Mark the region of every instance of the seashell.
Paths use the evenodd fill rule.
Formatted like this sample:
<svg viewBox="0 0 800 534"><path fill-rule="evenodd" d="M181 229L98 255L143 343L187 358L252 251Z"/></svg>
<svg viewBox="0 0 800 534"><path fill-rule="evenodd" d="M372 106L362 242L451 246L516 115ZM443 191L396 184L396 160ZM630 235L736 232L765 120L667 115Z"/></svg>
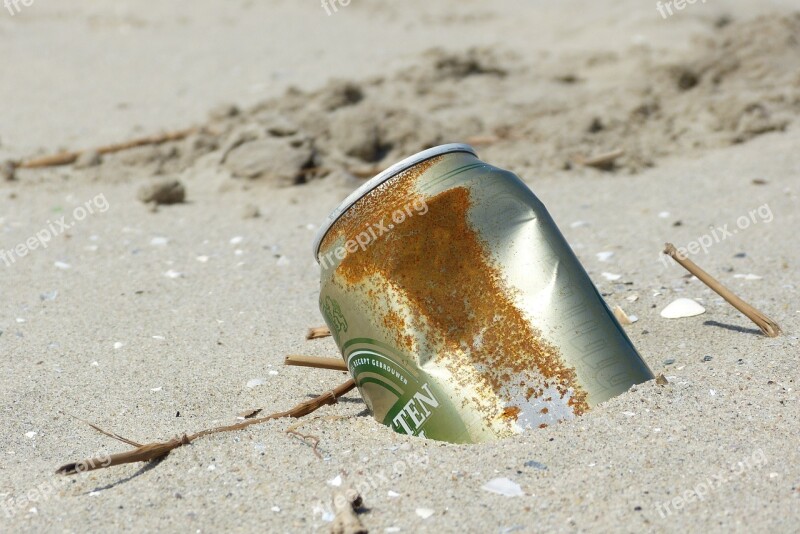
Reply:
<svg viewBox="0 0 800 534"><path fill-rule="evenodd" d="M661 316L665 318L671 319L689 317L700 315L706 311L704 307L694 300L687 298L680 298L667 305L661 312Z"/></svg>

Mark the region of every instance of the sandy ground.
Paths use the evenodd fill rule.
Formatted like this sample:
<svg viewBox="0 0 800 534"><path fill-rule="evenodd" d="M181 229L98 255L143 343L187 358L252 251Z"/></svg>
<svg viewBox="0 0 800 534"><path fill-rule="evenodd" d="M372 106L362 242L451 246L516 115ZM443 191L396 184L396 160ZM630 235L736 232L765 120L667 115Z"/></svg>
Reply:
<svg viewBox="0 0 800 534"><path fill-rule="evenodd" d="M118 2L112 6L84 0L64 5L37 0L13 16L0 10L0 37L4 43L0 87L0 160L105 144L152 132L199 125L204 132L170 145L128 151L85 169L18 170L16 182L0 182L0 249L7 252L47 229L59 230L50 241L0 266L0 352L2 363L0 458L0 532L83 531L328 531L336 482L359 488L368 511L360 516L371 532L702 531L793 532L800 521L797 367L800 146L800 25L790 2L698 2L664 20L652 2L439 2L354 2L330 16L315 2ZM639 318L627 331L645 359L670 384L645 383L576 420L488 445L456 446L397 435L373 420L356 392L306 419L300 431L319 437L320 460L308 445L284 432L292 423L283 420L195 442L152 466L131 465L67 478L52 474L61 463L125 450L126 446L92 430L75 416L142 443L233 421L245 409L284 410L345 380L343 373L282 367L285 354L337 355L332 340L304 341L305 328L322 323L317 304L319 273L310 251L315 232L332 208L362 181L355 177L432 144L472 139L484 160L519 173L547 206L608 302ZM726 225L734 232L695 257L698 263L781 324L785 335L772 340L682 269L658 261L664 241L686 246ZM188 189L187 202L153 211L135 199L138 188L155 176L179 178ZM678 296L700 299L705 315L669 321L658 313ZM622 147L627 152L610 172L581 168L575 159ZM518 483L524 495L506 497L481 488L498 476ZM237 114L217 108L228 101L240 106ZM258 207L261 217L245 218L247 205Z"/></svg>

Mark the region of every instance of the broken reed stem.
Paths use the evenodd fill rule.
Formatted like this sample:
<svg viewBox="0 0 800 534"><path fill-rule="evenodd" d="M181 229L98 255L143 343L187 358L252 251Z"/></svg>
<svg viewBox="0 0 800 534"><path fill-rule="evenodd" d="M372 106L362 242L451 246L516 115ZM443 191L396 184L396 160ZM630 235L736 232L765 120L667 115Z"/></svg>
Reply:
<svg viewBox="0 0 800 534"><path fill-rule="evenodd" d="M319 327L310 327L305 338L308 340L320 338L332 336L330 330L327 326L321 326Z"/></svg>
<svg viewBox="0 0 800 534"><path fill-rule="evenodd" d="M58 468L56 473L67 475L100 469L128 463L145 462L164 457L176 448L189 444L199 438L218 433L241 430L250 426L285 417L300 418L313 412L325 405L332 404L355 387L354 379L350 379L332 390L312 399L300 403L289 410L272 414L264 417L247 420L236 424L217 427L200 431L194 434L178 436L164 442L156 442L138 446L133 450L104 457L85 460L66 464ZM107 432L102 432L129 444L133 442Z"/></svg>
<svg viewBox="0 0 800 534"><path fill-rule="evenodd" d="M285 365L294 366L307 367L343 371L349 371L344 361L333 358L309 356L305 355L286 355L284 363Z"/></svg>
<svg viewBox="0 0 800 534"><path fill-rule="evenodd" d="M181 140L198 131L198 128L189 128L187 129L164 133L135 139L120 143L102 146L92 150L102 154L114 153L141 146L162 144L166 142ZM69 151L43 157L32 159L19 164L19 168L39 168L66 165L73 163L84 153L91 151L92 149L77 151Z"/></svg>
<svg viewBox="0 0 800 534"><path fill-rule="evenodd" d="M752 321L761 329L764 334L770 337L777 337L781 332L779 325L755 308L740 298L722 284L712 276L703 270L691 260L681 255L673 244L666 242L664 253L671 257L688 271L709 287Z"/></svg>
<svg viewBox="0 0 800 534"><path fill-rule="evenodd" d="M622 157L625 153L623 149L617 149L612 151L588 158L582 158L578 160L578 163L584 166L602 169L610 168L618 158Z"/></svg>

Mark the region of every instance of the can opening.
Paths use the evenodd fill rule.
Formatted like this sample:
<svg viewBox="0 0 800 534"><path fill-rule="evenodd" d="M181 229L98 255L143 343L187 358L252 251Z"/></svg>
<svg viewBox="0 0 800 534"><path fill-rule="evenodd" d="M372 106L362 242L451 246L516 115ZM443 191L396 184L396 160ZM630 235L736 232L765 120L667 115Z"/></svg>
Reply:
<svg viewBox="0 0 800 534"><path fill-rule="evenodd" d="M444 154L456 152L465 152L477 156L476 152L470 145L459 143L450 143L424 150L404 159L388 168L366 182L349 195L329 216L316 235L313 245L313 252L315 260L319 263L319 249L323 240L330 229L342 215L360 199L381 184L408 169L424 161Z"/></svg>

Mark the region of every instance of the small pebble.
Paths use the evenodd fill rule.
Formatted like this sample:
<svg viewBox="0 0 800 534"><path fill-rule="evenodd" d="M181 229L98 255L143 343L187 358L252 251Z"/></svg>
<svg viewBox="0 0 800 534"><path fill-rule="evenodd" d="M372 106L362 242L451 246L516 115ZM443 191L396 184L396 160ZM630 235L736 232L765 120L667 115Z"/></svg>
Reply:
<svg viewBox="0 0 800 534"><path fill-rule="evenodd" d="M142 203L152 203L156 205L165 205L181 203L185 201L186 193L185 188L181 182L175 179L158 179L140 187L137 197Z"/></svg>
<svg viewBox="0 0 800 534"><path fill-rule="evenodd" d="M222 120L233 117L239 115L240 111L238 107L233 104L228 103L224 104L221 104L211 109L209 113L209 119L216 121Z"/></svg>
<svg viewBox="0 0 800 534"><path fill-rule="evenodd" d="M0 177L3 181L10 182L15 180L16 165L14 161L10 160L5 160L7 161L0 162Z"/></svg>
<svg viewBox="0 0 800 534"><path fill-rule="evenodd" d="M54 290L52 291L40 294L40 300L45 301L52 301L56 299L58 295L58 290Z"/></svg>
<svg viewBox="0 0 800 534"><path fill-rule="evenodd" d="M242 211L242 219L248 219L259 218L260 214L259 208L253 204L246 204Z"/></svg>
<svg viewBox="0 0 800 534"><path fill-rule="evenodd" d="M539 470L547 470L547 466L539 462L533 460L529 460L523 464L527 467L532 467Z"/></svg>
<svg viewBox="0 0 800 534"><path fill-rule="evenodd" d="M432 509L426 508L417 508L415 511L416 515L422 518L422 519L426 519L432 516L436 512Z"/></svg>
<svg viewBox="0 0 800 534"><path fill-rule="evenodd" d="M65 262L59 261L53 262L55 267L62 270L66 270L71 268L71 265Z"/></svg>
<svg viewBox="0 0 800 534"><path fill-rule="evenodd" d="M675 363L675 359L667 359L663 361L664 365L671 365Z"/></svg>

